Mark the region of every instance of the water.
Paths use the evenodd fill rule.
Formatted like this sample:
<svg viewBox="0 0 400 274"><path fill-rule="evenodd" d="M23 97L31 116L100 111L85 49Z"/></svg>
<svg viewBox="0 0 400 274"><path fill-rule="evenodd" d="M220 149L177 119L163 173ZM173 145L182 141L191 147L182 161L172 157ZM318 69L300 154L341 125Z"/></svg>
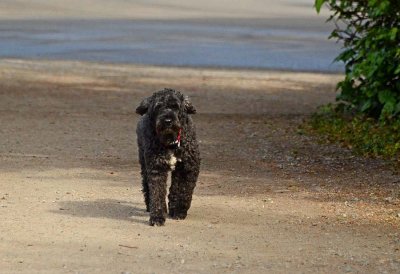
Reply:
<svg viewBox="0 0 400 274"><path fill-rule="evenodd" d="M0 26L0 57L13 58L18 58L96 61L118 63L129 63L172 66L217 67L263 69L280 69L287 70L337 72L343 70L343 65L331 62L341 49L335 42L326 40L329 33L326 27L316 26L316 24L290 24L290 20L258 21L229 22L217 21L161 21L139 20L70 20L60 21L48 20L46 21L1 21Z"/></svg>

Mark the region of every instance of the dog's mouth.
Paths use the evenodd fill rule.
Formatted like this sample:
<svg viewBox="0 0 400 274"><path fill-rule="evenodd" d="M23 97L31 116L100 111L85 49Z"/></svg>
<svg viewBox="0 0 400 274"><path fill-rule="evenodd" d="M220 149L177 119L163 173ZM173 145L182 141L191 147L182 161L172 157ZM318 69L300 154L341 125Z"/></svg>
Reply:
<svg viewBox="0 0 400 274"><path fill-rule="evenodd" d="M179 120L170 116L162 116L157 119L155 125L156 133L159 139L161 144L165 147L171 148L175 147L180 144L179 143L181 128L179 121Z"/></svg>
<svg viewBox="0 0 400 274"><path fill-rule="evenodd" d="M161 143L166 147L171 147L171 148L180 146L181 130L182 129L173 130L175 129L168 128L161 131L158 131L157 133L159 137Z"/></svg>

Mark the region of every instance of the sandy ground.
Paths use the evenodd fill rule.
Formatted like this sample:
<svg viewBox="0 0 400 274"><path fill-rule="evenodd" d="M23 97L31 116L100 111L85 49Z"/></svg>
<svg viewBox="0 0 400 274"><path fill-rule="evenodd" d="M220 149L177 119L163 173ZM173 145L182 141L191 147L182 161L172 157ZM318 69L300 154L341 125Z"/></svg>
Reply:
<svg viewBox="0 0 400 274"><path fill-rule="evenodd" d="M399 209L400 177L384 162L354 156L347 150L334 146L318 144L315 138L303 135L298 126L318 105L334 100L334 84L340 76L333 75L260 71L241 71L124 66L70 62L38 62L15 60L1 60L0 73L0 219L0 273L295 273L396 273L400 271ZM199 111L194 117L197 126L203 160L201 174L188 218L182 222L168 219L165 227L149 227L140 189L140 181L134 131L137 119L134 109L142 98L164 87L178 88L190 96Z"/></svg>

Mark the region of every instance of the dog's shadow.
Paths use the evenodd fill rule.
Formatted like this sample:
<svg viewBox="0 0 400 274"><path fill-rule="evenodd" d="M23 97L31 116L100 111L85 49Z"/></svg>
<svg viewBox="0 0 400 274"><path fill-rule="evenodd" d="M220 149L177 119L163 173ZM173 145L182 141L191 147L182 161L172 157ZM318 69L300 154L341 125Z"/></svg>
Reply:
<svg viewBox="0 0 400 274"><path fill-rule="evenodd" d="M53 213L68 215L79 217L96 218L107 218L119 220L123 220L130 221L142 224L147 224L147 218L148 214L145 209L139 207L134 203L111 199L101 199L94 201L63 201L59 202L59 210L52 210Z"/></svg>

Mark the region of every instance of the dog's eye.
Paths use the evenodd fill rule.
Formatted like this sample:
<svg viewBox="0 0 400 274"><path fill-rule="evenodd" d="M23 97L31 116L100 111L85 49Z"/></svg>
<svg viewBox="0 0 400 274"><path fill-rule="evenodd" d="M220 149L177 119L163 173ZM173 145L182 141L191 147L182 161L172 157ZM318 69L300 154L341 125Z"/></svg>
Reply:
<svg viewBox="0 0 400 274"><path fill-rule="evenodd" d="M170 107L170 108L175 110L178 109L179 109L179 105L177 104L172 104Z"/></svg>

